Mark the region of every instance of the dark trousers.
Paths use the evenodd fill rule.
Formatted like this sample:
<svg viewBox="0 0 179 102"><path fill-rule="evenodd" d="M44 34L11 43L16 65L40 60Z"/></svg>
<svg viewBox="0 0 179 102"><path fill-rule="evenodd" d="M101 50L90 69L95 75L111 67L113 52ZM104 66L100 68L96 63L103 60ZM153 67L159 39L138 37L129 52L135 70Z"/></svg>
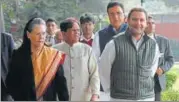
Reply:
<svg viewBox="0 0 179 102"><path fill-rule="evenodd" d="M12 97L8 94L7 89L4 84L1 78L1 101L13 101Z"/></svg>
<svg viewBox="0 0 179 102"><path fill-rule="evenodd" d="M161 92L155 92L155 101L161 101Z"/></svg>
<svg viewBox="0 0 179 102"><path fill-rule="evenodd" d="M100 91L104 92L102 91L104 91L101 83L100 84Z"/></svg>
<svg viewBox="0 0 179 102"><path fill-rule="evenodd" d="M160 101L161 99L161 91L162 91L160 86L159 81L156 75L155 78L155 84L154 88L155 94L155 101Z"/></svg>

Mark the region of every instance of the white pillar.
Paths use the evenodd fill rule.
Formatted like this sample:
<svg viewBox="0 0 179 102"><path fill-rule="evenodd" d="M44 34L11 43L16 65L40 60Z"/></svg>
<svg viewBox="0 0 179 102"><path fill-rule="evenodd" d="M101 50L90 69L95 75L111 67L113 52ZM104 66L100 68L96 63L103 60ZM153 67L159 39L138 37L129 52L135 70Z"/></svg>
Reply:
<svg viewBox="0 0 179 102"><path fill-rule="evenodd" d="M5 32L4 17L3 12L2 4L0 4L0 32Z"/></svg>

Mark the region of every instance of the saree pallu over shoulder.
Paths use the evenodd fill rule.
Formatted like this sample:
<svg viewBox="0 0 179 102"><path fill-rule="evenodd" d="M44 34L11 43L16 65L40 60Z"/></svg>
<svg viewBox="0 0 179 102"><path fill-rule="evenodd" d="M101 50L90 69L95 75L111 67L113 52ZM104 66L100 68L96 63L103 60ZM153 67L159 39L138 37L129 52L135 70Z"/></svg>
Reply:
<svg viewBox="0 0 179 102"><path fill-rule="evenodd" d="M56 73L59 69L60 64L64 64L65 54L54 49L49 47L44 47L41 52L39 56L34 60L33 61L33 65L35 78L36 92L37 100L40 100L45 92L47 88L51 82L54 78L56 74Z"/></svg>

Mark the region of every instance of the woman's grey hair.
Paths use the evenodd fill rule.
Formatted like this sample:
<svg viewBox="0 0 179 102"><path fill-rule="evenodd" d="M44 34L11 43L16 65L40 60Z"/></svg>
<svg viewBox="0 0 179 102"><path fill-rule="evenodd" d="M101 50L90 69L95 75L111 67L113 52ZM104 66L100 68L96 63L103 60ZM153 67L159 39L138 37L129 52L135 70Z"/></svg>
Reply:
<svg viewBox="0 0 179 102"><path fill-rule="evenodd" d="M27 29L28 32L32 32L33 29L35 25L40 25L41 24L46 26L46 25L45 21L41 18L34 18L30 23Z"/></svg>

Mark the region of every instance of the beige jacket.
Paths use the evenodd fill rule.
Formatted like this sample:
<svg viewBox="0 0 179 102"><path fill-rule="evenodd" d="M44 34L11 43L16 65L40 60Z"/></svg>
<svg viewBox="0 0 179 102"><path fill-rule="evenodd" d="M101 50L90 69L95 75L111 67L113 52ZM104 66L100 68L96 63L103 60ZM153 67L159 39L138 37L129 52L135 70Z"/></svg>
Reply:
<svg viewBox="0 0 179 102"><path fill-rule="evenodd" d="M100 82L98 68L97 62L94 55L92 53L92 49L86 44L81 43L79 42L70 47L67 43L63 42L54 46L53 47L57 49L66 53L67 55L65 59L63 67L64 69L64 74L67 80L68 89L70 97L70 101L90 101L92 93L93 94L98 94L99 96L100 90Z"/></svg>

